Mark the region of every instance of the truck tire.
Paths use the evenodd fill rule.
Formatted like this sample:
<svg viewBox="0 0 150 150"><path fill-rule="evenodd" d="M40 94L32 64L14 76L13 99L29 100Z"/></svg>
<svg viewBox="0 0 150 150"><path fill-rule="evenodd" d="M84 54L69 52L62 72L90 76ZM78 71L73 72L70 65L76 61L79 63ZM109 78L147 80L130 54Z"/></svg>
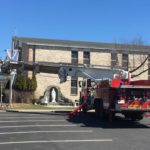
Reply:
<svg viewBox="0 0 150 150"><path fill-rule="evenodd" d="M111 124L112 123L115 117L115 112L110 110L108 112L108 120Z"/></svg>
<svg viewBox="0 0 150 150"><path fill-rule="evenodd" d="M104 114L103 101L102 99L95 99L94 102L95 112L97 117L101 119L105 118L104 117Z"/></svg>
<svg viewBox="0 0 150 150"><path fill-rule="evenodd" d="M103 100L100 100L99 109L99 117L102 121L104 118L104 113Z"/></svg>
<svg viewBox="0 0 150 150"><path fill-rule="evenodd" d="M99 117L99 99L95 99L94 101L94 105L96 117Z"/></svg>

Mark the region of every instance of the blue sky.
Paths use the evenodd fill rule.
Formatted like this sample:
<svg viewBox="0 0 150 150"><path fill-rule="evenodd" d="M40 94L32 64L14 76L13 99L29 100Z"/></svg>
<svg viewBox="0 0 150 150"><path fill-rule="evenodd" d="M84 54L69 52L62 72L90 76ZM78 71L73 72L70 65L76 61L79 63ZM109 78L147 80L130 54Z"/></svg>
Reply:
<svg viewBox="0 0 150 150"><path fill-rule="evenodd" d="M4 50L11 47L11 39L13 35L24 37L33 37L40 38L57 39L80 40L84 41L105 42L126 42L131 41L137 37L141 37L146 45L150 45L150 0L0 0L0 58L4 58L5 53Z"/></svg>

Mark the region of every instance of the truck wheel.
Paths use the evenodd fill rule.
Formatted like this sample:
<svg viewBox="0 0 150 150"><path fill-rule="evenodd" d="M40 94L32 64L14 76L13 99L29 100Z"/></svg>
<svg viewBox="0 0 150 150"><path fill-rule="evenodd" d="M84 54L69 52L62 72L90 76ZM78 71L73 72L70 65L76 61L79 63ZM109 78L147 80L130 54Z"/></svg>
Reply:
<svg viewBox="0 0 150 150"><path fill-rule="evenodd" d="M103 100L100 100L99 109L99 117L101 120L104 119L104 111L103 104Z"/></svg>
<svg viewBox="0 0 150 150"><path fill-rule="evenodd" d="M103 101L102 99L95 99L95 104L94 102L96 116L101 119L105 118L104 117L104 114Z"/></svg>
<svg viewBox="0 0 150 150"><path fill-rule="evenodd" d="M95 99L94 101L94 105L96 117L100 118L99 117L99 108L100 102L99 104L99 99Z"/></svg>
<svg viewBox="0 0 150 150"><path fill-rule="evenodd" d="M108 114L108 119L110 123L112 123L115 115L115 113L111 111L109 111Z"/></svg>

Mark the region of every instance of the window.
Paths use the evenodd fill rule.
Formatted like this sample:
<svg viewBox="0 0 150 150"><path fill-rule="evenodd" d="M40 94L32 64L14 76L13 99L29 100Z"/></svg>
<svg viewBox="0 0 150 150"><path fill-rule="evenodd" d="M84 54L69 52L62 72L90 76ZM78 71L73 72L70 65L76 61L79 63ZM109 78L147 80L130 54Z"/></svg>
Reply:
<svg viewBox="0 0 150 150"><path fill-rule="evenodd" d="M128 69L128 62L129 64L128 58L128 54L122 54L122 65L123 69L127 71Z"/></svg>
<svg viewBox="0 0 150 150"><path fill-rule="evenodd" d="M115 67L116 66L118 61L117 54L118 53L111 53L111 67Z"/></svg>
<svg viewBox="0 0 150 150"><path fill-rule="evenodd" d="M83 56L83 63L86 64L90 64L90 52L86 51L84 51Z"/></svg>
<svg viewBox="0 0 150 150"><path fill-rule="evenodd" d="M73 50L71 54L71 63L74 64L78 64L78 52L79 51Z"/></svg>
<svg viewBox="0 0 150 150"><path fill-rule="evenodd" d="M77 95L78 91L78 78L76 77L71 77L71 95Z"/></svg>

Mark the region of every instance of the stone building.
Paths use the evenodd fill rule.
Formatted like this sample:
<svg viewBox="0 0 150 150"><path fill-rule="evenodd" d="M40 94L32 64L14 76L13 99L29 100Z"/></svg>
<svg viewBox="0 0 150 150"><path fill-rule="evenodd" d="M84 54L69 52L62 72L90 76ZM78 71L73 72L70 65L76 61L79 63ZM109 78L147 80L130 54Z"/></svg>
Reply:
<svg viewBox="0 0 150 150"><path fill-rule="evenodd" d="M19 49L19 60L29 62L49 62L64 63L81 64L85 64L99 66L109 66L114 67L114 66L122 68L126 70L131 70L135 68L141 64L145 60L145 64L133 73L138 74L146 70L150 67L150 58L148 58L150 51L150 46L136 45L121 44L111 43L107 43L85 42L81 41L59 40L43 39L31 38L17 37L13 37L12 41L15 49ZM51 91L54 87L57 92L61 92L66 97L74 101L79 98L79 93L80 89L78 85L79 78L69 77L66 83L60 84L59 81L58 75L54 74L49 74L40 72L42 73L36 74L36 76L38 85L34 95L38 98L41 96L43 96L46 91ZM135 78L133 79L150 79L150 71L148 70L143 73ZM28 76L31 76L32 72L28 72Z"/></svg>

